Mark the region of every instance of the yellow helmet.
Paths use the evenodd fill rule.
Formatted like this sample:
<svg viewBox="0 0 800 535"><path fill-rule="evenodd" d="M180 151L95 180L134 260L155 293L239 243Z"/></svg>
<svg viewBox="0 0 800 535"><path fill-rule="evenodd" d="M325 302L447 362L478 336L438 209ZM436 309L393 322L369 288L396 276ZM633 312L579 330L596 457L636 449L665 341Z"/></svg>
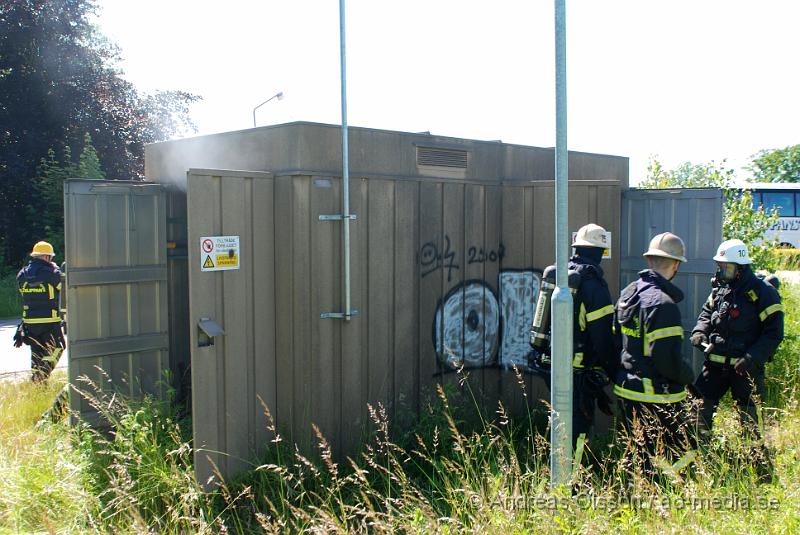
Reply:
<svg viewBox="0 0 800 535"><path fill-rule="evenodd" d="M53 256L55 255L54 250L51 244L47 242L43 241L38 241L34 246L31 255L48 255Z"/></svg>

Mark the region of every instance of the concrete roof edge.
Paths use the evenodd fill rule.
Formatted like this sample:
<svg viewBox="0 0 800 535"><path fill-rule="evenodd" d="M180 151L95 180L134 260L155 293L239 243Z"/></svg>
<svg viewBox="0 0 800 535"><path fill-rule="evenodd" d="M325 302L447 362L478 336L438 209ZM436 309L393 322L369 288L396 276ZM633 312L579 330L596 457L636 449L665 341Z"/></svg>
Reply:
<svg viewBox="0 0 800 535"><path fill-rule="evenodd" d="M426 136L432 139L466 141L483 145L515 147L548 151L554 151L554 147L543 147L514 143L510 143L494 140L483 140L434 134L426 132L410 132L398 130L391 130L357 126L348 126L349 130L395 134ZM203 135L192 136L147 144L146 146L168 143L172 143L201 138L219 137L240 134L244 132L253 131L278 129L296 126L306 126L341 129L341 125L308 121L295 121L271 125ZM581 151L569 150L571 154L629 160L628 156L623 156Z"/></svg>

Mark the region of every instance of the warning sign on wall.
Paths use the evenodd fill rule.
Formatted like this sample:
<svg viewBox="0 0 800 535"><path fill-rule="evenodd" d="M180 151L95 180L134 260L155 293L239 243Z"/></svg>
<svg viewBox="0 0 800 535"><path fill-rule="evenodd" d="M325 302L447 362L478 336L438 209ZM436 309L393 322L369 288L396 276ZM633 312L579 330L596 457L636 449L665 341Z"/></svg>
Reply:
<svg viewBox="0 0 800 535"><path fill-rule="evenodd" d="M239 236L210 236L200 238L200 255L201 271L205 272L210 271L237 270L240 269L240 243Z"/></svg>

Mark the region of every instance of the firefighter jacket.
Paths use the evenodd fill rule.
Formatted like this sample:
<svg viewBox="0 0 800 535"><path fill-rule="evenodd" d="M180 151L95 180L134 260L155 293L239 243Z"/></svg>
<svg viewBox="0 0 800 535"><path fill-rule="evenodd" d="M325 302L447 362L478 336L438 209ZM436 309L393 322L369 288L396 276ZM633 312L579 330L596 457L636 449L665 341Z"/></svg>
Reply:
<svg viewBox="0 0 800 535"><path fill-rule="evenodd" d="M706 354L706 361L719 365L732 365L738 358L748 356L754 364L763 365L771 359L783 338L784 315L780 297L776 289L756 276L748 266L743 269L740 279L728 284L714 281L711 293L703 306L693 333L699 332L705 334L712 346L710 352Z"/></svg>
<svg viewBox="0 0 800 535"><path fill-rule="evenodd" d="M573 365L575 369L601 367L612 376L618 363L616 347L613 331L613 304L607 284L603 277L603 270L597 263L577 255L570 259L568 269L580 274L580 284L574 296L574 336L573 340L574 352Z"/></svg>
<svg viewBox="0 0 800 535"><path fill-rule="evenodd" d="M649 403L675 403L687 398L685 386L696 380L692 365L682 357L683 328L677 303L683 299L682 291L652 269L639 272L639 279L624 288L616 307L617 327L622 336L621 366L616 375L614 391L617 396L630 400Z"/></svg>
<svg viewBox="0 0 800 535"><path fill-rule="evenodd" d="M27 266L20 270L17 276L18 287L23 299L23 323L28 324L41 324L62 322L59 312L59 294L61 287L61 272L55 265L34 257Z"/></svg>

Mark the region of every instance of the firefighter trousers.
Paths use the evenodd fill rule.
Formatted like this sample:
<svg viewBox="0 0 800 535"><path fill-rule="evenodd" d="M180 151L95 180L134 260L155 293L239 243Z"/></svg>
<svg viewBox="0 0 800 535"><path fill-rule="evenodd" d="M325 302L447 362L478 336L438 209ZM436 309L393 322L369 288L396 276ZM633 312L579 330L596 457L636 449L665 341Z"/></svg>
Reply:
<svg viewBox="0 0 800 535"><path fill-rule="evenodd" d="M25 326L26 340L31 349L31 359L32 381L37 382L43 382L47 380L57 363L63 348L63 337L60 322L40 324L29 324Z"/></svg>
<svg viewBox="0 0 800 535"><path fill-rule="evenodd" d="M730 390L732 397L737 409L745 434L751 438L760 439L763 433L763 425L760 408L760 403L765 392L764 379L764 365L755 365L752 371L744 375L738 375L732 365L713 364L707 362L704 366L701 374L694 384L695 388L702 397L702 404L698 411L697 422L702 435L706 439L710 437L713 425L713 417L719 405L721 398Z"/></svg>
<svg viewBox="0 0 800 535"><path fill-rule="evenodd" d="M656 459L662 458L670 468L679 472L694 460L696 444L695 433L688 415L688 408L686 402L672 403L648 403L619 398L624 428L623 438L626 448L626 456L634 471L650 477L657 475Z"/></svg>

